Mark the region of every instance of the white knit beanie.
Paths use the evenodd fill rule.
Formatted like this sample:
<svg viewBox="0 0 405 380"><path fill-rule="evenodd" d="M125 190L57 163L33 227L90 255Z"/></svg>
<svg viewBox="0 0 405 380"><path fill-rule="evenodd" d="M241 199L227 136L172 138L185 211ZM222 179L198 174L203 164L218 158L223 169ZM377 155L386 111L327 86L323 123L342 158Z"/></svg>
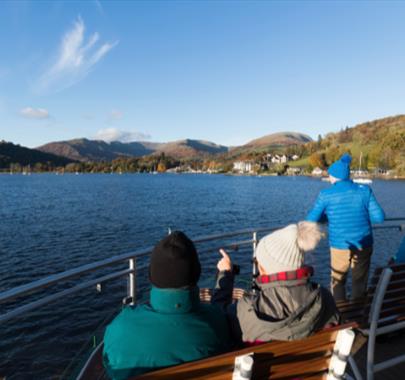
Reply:
<svg viewBox="0 0 405 380"><path fill-rule="evenodd" d="M316 247L323 235L318 225L312 222L301 222L297 224L292 224L282 229L276 231L268 235L261 239L256 249L256 259L266 272L268 274L295 270L303 266L304 260L304 252L312 250Z"/></svg>

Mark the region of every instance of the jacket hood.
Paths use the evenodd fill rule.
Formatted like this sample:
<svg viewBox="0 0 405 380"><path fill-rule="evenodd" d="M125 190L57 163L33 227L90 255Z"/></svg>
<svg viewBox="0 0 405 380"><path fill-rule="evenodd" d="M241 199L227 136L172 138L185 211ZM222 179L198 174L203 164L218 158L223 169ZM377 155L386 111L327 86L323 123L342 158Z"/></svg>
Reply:
<svg viewBox="0 0 405 380"><path fill-rule="evenodd" d="M318 285L313 284L307 279L284 281L276 281L265 284L257 284L259 288L259 294L252 297L245 297L238 302L237 310L243 341L248 342L279 340L291 340L300 339L309 335L314 331L322 327L326 323L329 318L325 318L325 306L322 300L322 288Z"/></svg>
<svg viewBox="0 0 405 380"><path fill-rule="evenodd" d="M153 309L160 313L177 314L188 313L195 310L200 306L199 291L199 287L194 287L182 289L176 289L158 288L153 286L150 293L150 304Z"/></svg>

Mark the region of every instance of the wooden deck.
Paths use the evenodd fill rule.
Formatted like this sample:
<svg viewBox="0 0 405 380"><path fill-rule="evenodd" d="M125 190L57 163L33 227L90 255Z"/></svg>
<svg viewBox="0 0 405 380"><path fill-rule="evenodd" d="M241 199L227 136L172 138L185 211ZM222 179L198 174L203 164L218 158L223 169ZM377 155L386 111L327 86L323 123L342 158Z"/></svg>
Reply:
<svg viewBox="0 0 405 380"><path fill-rule="evenodd" d="M386 337L384 336L377 339L375 355L375 362L378 362L386 360L394 356L400 355L405 353L405 330L404 332L398 333L394 336ZM367 345L367 339L359 333L357 333L355 342L352 351L352 355L354 352L354 358L359 368L364 379L366 379L366 367ZM398 380L405 379L405 362L377 373L375 375L375 380Z"/></svg>

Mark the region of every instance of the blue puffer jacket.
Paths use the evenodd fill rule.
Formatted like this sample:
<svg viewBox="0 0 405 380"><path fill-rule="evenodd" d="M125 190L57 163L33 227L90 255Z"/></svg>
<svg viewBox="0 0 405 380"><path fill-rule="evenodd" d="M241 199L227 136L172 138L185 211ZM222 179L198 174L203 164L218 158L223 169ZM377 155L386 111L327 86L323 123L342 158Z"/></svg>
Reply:
<svg viewBox="0 0 405 380"><path fill-rule="evenodd" d="M385 217L384 212L378 203L370 187L353 183L351 180L343 180L337 182L329 188L325 189L320 192L313 208L307 215L306 220L316 222L320 221L326 216L329 223L329 236L330 246L337 249L360 248L366 248L372 246L373 242L371 223L382 223Z"/></svg>

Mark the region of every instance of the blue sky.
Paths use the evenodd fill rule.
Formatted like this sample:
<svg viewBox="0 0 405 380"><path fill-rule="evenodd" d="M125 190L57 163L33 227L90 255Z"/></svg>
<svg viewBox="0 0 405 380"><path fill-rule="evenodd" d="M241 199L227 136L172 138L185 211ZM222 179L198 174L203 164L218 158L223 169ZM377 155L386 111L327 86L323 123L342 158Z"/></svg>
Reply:
<svg viewBox="0 0 405 380"><path fill-rule="evenodd" d="M306 133L313 137L364 121L405 112L405 2L364 2L176 1L89 1L0 2L0 138L33 148L47 142L81 137L128 141L136 140L171 141L185 138L204 139L227 145L237 145L267 134L282 131L296 131Z"/></svg>

